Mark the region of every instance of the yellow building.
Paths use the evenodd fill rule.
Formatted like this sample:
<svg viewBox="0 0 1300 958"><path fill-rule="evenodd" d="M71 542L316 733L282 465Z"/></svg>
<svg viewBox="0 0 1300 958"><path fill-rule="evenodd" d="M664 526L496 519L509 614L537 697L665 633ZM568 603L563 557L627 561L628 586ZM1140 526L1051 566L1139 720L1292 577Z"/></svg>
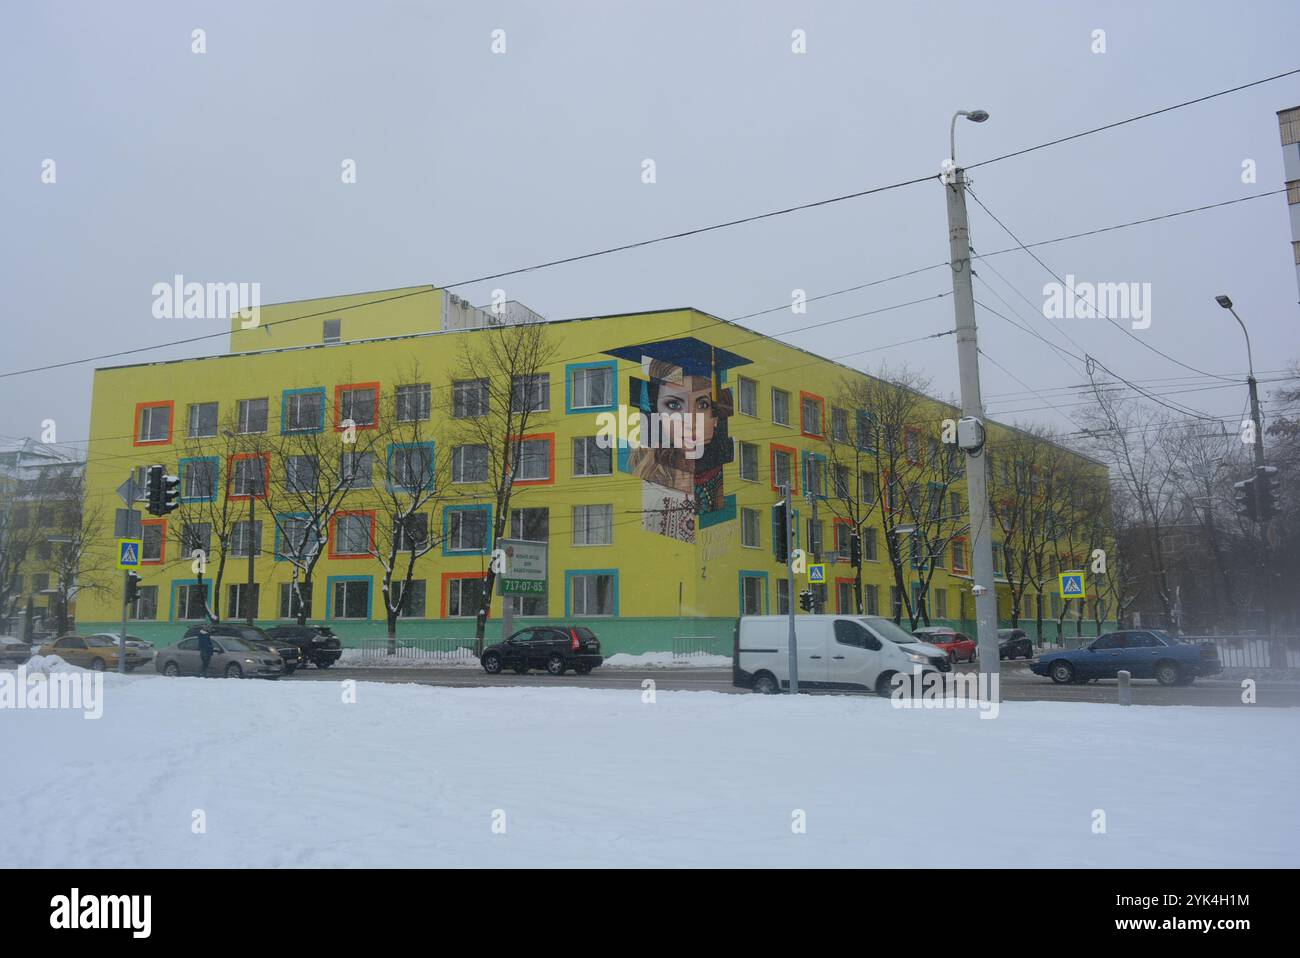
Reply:
<svg viewBox="0 0 1300 958"><path fill-rule="evenodd" d="M882 479L889 503L872 504L866 469L846 466L840 453L873 445L853 438L871 414L839 405L865 374L690 308L555 321L544 325L547 359L527 382L492 383L487 370L466 368L490 336L511 336L512 324L534 315L514 302L486 313L433 286L266 306L256 316L233 317L230 354L98 369L94 381L86 498L100 497L111 517L115 491L130 473L157 463L182 479L182 507L163 518L145 516L143 590L130 631L162 643L179 637L182 623L201 618L209 596L222 614L243 617L251 594L259 624L288 620L295 607L293 545L314 522L285 495L345 474L351 486L325 517L324 543L313 572L311 620L328 622L346 641L385 635L383 542L392 536L393 478L428 464L428 493L420 502L419 540L440 543L417 560L401 637L472 635L479 587L491 561L495 503L485 454L464 437L494 395L520 396L531 416L519 449L505 536L549 541L549 571L545 594L518 601L516 623L589 619L608 652L670 649L675 638L691 637L727 651L738 614L785 612L789 599L785 573L773 554L773 508L782 481L794 485L796 546L827 563L826 611L850 611L857 601L848 517L862 511L864 611L889 615L899 597L888 553L886 508L903 509ZM936 568L928 590L920 586L916 556L904 564L909 599L924 597L933 624L971 622L966 538L937 529L928 550ZM908 424L899 449L919 478L949 460L937 437L953 409L922 397L924 413ZM650 412L664 413L666 448L633 448L625 430ZM82 598L81 629L110 626L121 608L114 596ZM928 484L938 515L959 512L965 484L951 478ZM669 412L698 414L693 426L673 425ZM246 587L250 542L256 590ZM837 509L836 496L853 496L855 509ZM203 573L196 574L195 547L204 550ZM502 598L492 599L492 619L500 619ZM913 496L919 479L897 495ZM623 441L605 441L612 427Z"/></svg>

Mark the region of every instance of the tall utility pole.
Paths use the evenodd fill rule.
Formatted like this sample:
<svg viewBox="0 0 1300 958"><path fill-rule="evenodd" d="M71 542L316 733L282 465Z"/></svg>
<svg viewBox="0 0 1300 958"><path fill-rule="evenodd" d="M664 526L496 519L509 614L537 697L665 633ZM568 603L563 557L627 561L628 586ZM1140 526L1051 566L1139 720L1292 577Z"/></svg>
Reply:
<svg viewBox="0 0 1300 958"><path fill-rule="evenodd" d="M953 149L952 168L945 180L950 238L950 264L952 272L962 411L963 420L958 431L959 441L966 453L966 478L970 517L971 566L977 625L978 670L989 675L988 694L996 700L994 680L1000 673L997 608L994 580L991 531L985 458L981 454L984 440L983 411L979 375L977 334L975 320L967 214L965 197L966 181L964 170L955 164L955 123L960 115L976 122L984 122L989 114L978 111L960 111L953 117L950 143Z"/></svg>
<svg viewBox="0 0 1300 958"><path fill-rule="evenodd" d="M264 464L259 457L253 461L256 467L251 483L249 501L249 518L247 542L248 554L248 568L244 599L247 625L255 626L256 604L253 599L255 584L255 560L256 546L254 538L255 527L256 501L259 489L262 485L260 471Z"/></svg>
<svg viewBox="0 0 1300 958"><path fill-rule="evenodd" d="M131 572L124 572L123 605L121 628L118 644L118 673L126 674L126 658L125 645L128 617L131 608L125 599L130 591ZM132 532L132 518L135 506L135 474L134 469L127 477L125 498L127 506L125 513L125 523L122 530L125 536L129 538Z"/></svg>
<svg viewBox="0 0 1300 958"><path fill-rule="evenodd" d="M785 516L784 527L786 540L785 544L788 590L788 610L789 624L788 649L789 692L796 694L799 690L798 682L797 645L795 609L796 601L794 564L795 560L793 544L794 540L794 531L791 524L793 513L791 499L791 487L783 484L780 488Z"/></svg>
<svg viewBox="0 0 1300 958"><path fill-rule="evenodd" d="M821 563L821 528L819 519L818 502L821 477L818 472L816 459L810 459L808 473L804 481L810 504L809 549L813 563ZM824 610L823 592L810 583L810 588L813 598L813 614L822 614Z"/></svg>

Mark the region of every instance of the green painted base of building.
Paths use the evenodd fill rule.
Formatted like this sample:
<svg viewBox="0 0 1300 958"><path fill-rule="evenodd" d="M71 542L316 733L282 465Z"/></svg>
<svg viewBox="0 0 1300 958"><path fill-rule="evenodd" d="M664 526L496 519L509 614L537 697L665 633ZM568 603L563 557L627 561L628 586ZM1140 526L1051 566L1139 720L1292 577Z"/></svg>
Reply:
<svg viewBox="0 0 1300 958"><path fill-rule="evenodd" d="M597 634L605 655L663 652L685 649L730 656L734 629L738 620L734 617L701 618L622 617L614 619L576 619ZM473 638L475 625L471 618L404 620L398 622L397 640ZM330 620L327 624L341 640L345 648L360 648L364 640L386 640L386 623L381 620ZM162 647L178 641L187 629L198 622L157 622L133 621L128 623L128 633ZM1066 620L1058 634L1057 621L1051 620L1043 623L1043 640L1054 642L1061 638L1092 637L1098 634L1093 622L1085 621L1078 633L1074 620ZM121 623L78 623L76 631L83 634L98 632L117 633ZM949 627L974 634L975 622L932 619L932 626ZM564 619L515 619L515 629L536 625L564 625ZM500 619L488 621L485 640L489 644L503 638ZM1036 623L1021 621L1019 627L1032 637L1037 637ZM282 620L257 622L263 629L284 624ZM1102 632L1115 627L1113 623L1103 623ZM1010 621L1003 621L999 627L1011 628Z"/></svg>

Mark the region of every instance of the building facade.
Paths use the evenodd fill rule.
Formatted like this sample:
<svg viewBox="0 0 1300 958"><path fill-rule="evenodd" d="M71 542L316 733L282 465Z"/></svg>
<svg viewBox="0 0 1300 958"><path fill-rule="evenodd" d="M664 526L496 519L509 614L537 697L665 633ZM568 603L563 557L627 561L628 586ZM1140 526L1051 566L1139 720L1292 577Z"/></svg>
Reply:
<svg viewBox="0 0 1300 958"><path fill-rule="evenodd" d="M1300 289L1300 106L1278 112L1278 116L1283 154L1284 168L1294 261L1296 272L1298 292Z"/></svg>
<svg viewBox="0 0 1300 958"><path fill-rule="evenodd" d="M685 636L726 650L738 615L785 612L792 597L773 543L774 507L784 483L793 488L795 546L827 564L823 610L852 612L860 600L850 533L862 529L861 605L870 614L923 609L932 623L973 626L967 539L960 528L965 486L941 435L956 409L917 395L898 434L877 442L875 412L849 406L872 377L689 307L544 323L545 361L504 385L476 365L486 343L532 311L483 312L431 286L264 307L255 320L233 319L230 354L96 370L86 496L109 502L127 476L157 462L181 479L181 508L162 518L145 517L142 598L131 611L133 633L164 643L211 612L270 624L297 613L305 554L312 556L311 620L329 623L346 641L385 635L384 571L418 554L398 637L473 636L481 585L492 559L496 501L490 442L477 442L472 429L502 395L530 410L527 433L517 439L506 537L547 540L550 562L545 590L514 601L517 625L587 618L609 652L666 650ZM83 600L82 625L111 626L121 599L97 595ZM488 637L500 635L501 596L493 596ZM1052 562L1067 569L1084 560L1081 546ZM344 478L348 488L330 507L316 508ZM903 589L898 589L890 549L902 556ZM656 437L633 433L663 415ZM1013 432L993 426L991 448ZM1094 476L1097 463L1069 456ZM899 521L909 503L917 521ZM1083 630L1096 631L1091 609Z"/></svg>

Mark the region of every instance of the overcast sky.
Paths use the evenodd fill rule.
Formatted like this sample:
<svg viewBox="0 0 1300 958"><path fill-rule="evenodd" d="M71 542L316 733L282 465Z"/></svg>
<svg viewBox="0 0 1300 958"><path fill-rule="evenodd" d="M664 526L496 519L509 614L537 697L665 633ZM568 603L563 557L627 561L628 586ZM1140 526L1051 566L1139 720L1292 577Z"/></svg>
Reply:
<svg viewBox="0 0 1300 958"><path fill-rule="evenodd" d="M263 303L460 280L938 172L954 110L986 108L990 121L958 127L958 157L970 163L1300 66L1300 3L1055 3L653 2L441 3L390 2L24 3L0 11L0 189L1 373L224 330L225 321L153 319L151 287L179 273L191 280L260 282ZM456 291L481 304L497 285L550 319L691 305L728 319L787 303L797 287L815 296L948 259L944 191L933 182ZM1276 111L1300 104L1300 77L1293 77L972 171L974 191L1026 243L1281 188L1282 166ZM1208 373L1241 374L1246 366L1241 332L1212 297L1228 291L1250 327L1260 379L1300 357L1296 279L1284 195L1039 249L1049 268L1088 281L1151 283L1151 326L1132 335ZM948 274L935 270L811 304L805 317L776 311L744 322L830 357L952 328L952 297L799 333L790 330L951 290ZM0 379L0 435L39 437L42 419L56 419L61 443L86 439L93 366L138 361L136 357ZM1063 321L1070 335L1117 373L1164 391L1215 384L1161 358L1100 319ZM982 349L1037 391L1076 384L1081 377L1041 342L986 313L977 315ZM1072 430L1073 395L1044 391L1054 409L986 361L982 381L991 416ZM976 270L1029 324L1074 351L1039 313L1048 273L1022 253L1009 253ZM904 360L931 377L936 394L956 394L956 343L949 337L845 360L863 368ZM1179 394L1175 399L1210 415L1240 414L1244 385ZM972 202L972 243L980 253L1015 244ZM223 351L220 340L145 354L155 360ZM343 160L357 161L357 183L340 182ZM206 54L191 52L193 29L206 30ZM792 30L806 31L806 54L792 53ZM56 160L56 183L41 183L43 160ZM1242 161L1256 161L1257 183L1242 183ZM976 299L1009 310L977 281ZM653 159L657 182L642 183L642 160ZM493 30L504 30L506 53L492 53ZM1106 52L1093 53L1093 30L1105 30Z"/></svg>

